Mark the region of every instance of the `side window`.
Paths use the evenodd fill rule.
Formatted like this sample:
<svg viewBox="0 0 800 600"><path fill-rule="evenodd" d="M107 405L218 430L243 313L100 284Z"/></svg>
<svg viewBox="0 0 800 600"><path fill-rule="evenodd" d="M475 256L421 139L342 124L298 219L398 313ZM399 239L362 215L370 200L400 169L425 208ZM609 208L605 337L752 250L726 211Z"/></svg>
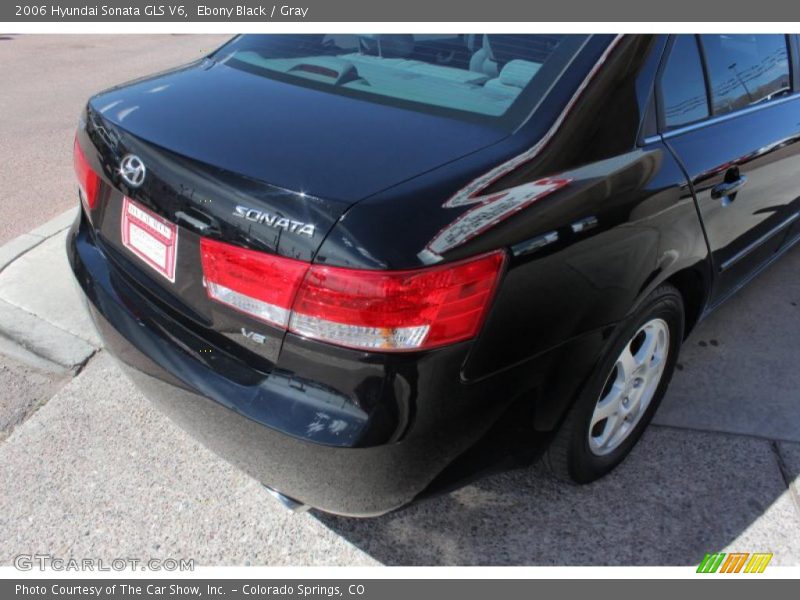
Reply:
<svg viewBox="0 0 800 600"><path fill-rule="evenodd" d="M786 35L766 34L764 35L700 35L709 77L713 114L725 114L761 102L767 101L777 96L790 92L791 84Z"/></svg>
<svg viewBox="0 0 800 600"><path fill-rule="evenodd" d="M666 129L673 129L708 117L709 113L703 68L695 35L677 35L661 77L660 88L662 119Z"/></svg>

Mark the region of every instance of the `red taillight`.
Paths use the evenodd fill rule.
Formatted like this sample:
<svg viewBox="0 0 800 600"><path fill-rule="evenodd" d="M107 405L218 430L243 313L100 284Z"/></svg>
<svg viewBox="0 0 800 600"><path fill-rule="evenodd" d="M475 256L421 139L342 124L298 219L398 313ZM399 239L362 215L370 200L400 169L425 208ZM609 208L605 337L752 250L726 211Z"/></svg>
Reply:
<svg viewBox="0 0 800 600"><path fill-rule="evenodd" d="M283 328L288 325L292 303L309 265L303 262L245 249L202 237L201 242L201 260L209 297L262 320Z"/></svg>
<svg viewBox="0 0 800 600"><path fill-rule="evenodd" d="M478 333L498 281L505 255L499 251L455 263L408 271L373 271L314 265L244 249L203 238L201 244L202 260L208 293L211 298L258 318L303 336L353 348L392 351L428 349L470 339Z"/></svg>
<svg viewBox="0 0 800 600"><path fill-rule="evenodd" d="M83 199L88 209L94 209L96 205L99 190L100 178L91 168L76 137L74 141L73 153L74 155L74 166Z"/></svg>
<svg viewBox="0 0 800 600"><path fill-rule="evenodd" d="M503 260L501 251L454 264L409 271L367 271L315 265L310 268L294 303L289 329L301 335L351 347L390 350L429 348L465 340L476 336L493 293Z"/></svg>

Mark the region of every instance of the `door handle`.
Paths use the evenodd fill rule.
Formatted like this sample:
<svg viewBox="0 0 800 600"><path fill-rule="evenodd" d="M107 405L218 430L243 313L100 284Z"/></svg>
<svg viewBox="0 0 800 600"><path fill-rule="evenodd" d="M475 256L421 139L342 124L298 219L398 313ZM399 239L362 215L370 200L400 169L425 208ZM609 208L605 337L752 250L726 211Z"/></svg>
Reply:
<svg viewBox="0 0 800 600"><path fill-rule="evenodd" d="M729 197L737 193L742 186L747 182L747 177L743 175L739 175L734 181L726 181L715 186L711 190L711 196L713 199L717 199Z"/></svg>

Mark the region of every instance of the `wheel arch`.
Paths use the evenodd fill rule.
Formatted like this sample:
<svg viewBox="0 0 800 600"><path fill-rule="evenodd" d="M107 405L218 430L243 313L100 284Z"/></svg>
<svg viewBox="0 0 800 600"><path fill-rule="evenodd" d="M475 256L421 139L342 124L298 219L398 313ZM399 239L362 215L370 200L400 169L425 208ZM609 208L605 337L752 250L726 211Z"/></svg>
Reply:
<svg viewBox="0 0 800 600"><path fill-rule="evenodd" d="M683 269L666 278L663 283L669 284L676 288L682 296L685 316L684 339L686 339L700 321L708 301L710 290L710 282L708 276L702 268L696 266Z"/></svg>
<svg viewBox="0 0 800 600"><path fill-rule="evenodd" d="M706 263L702 261L694 265L685 267L671 273L664 274L660 277L652 277L650 285L643 286L641 293L631 307L626 318L583 337L572 344L566 345L562 354L570 356L573 362L578 361L582 366L580 384L564 386L565 374L556 367L539 389L534 414L534 429L541 431L549 431L557 428L563 418L574 403L583 383L602 356L618 330L636 310L639 305L658 287L665 284L673 285L680 294L684 305L684 340L688 336L701 319L707 303L710 291L710 272Z"/></svg>

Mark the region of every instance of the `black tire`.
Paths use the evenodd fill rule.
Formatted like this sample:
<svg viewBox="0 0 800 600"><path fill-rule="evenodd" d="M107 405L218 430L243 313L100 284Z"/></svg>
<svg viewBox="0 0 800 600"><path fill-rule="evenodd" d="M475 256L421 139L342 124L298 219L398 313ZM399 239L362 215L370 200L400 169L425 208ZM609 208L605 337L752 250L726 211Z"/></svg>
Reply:
<svg viewBox="0 0 800 600"><path fill-rule="evenodd" d="M605 353L582 389L542 458L542 462L555 477L565 481L582 484L591 482L609 473L628 455L653 417L665 393L673 374L684 332L684 309L681 293L671 285L665 284L657 288L644 300L636 311L616 332ZM668 324L669 342L664 370L653 396L644 412L626 438L610 453L603 455L594 454L589 445L589 429L595 408L615 367L618 357L643 325L658 317Z"/></svg>

